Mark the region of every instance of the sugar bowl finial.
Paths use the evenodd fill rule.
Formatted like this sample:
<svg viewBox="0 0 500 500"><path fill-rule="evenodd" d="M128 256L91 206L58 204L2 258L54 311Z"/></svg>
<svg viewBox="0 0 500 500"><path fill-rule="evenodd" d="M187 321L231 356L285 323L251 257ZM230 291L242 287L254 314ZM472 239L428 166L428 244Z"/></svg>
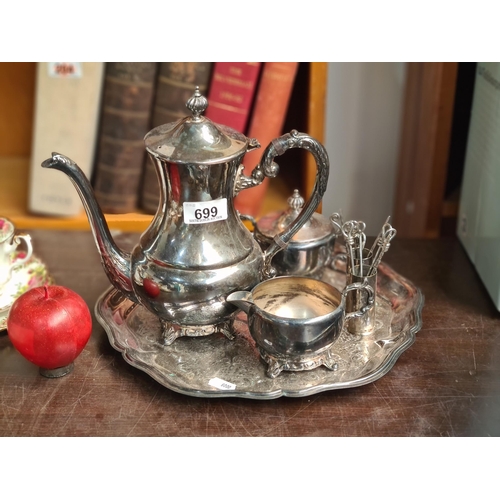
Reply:
<svg viewBox="0 0 500 500"><path fill-rule="evenodd" d="M299 193L298 189L295 189L292 195L292 196L289 197L287 201L290 208L297 212L301 210L305 202L304 198Z"/></svg>
<svg viewBox="0 0 500 500"><path fill-rule="evenodd" d="M205 111L208 106L208 100L200 93L199 86L196 86L195 91L192 97L187 101L186 106L192 113L195 119L199 119L200 115Z"/></svg>

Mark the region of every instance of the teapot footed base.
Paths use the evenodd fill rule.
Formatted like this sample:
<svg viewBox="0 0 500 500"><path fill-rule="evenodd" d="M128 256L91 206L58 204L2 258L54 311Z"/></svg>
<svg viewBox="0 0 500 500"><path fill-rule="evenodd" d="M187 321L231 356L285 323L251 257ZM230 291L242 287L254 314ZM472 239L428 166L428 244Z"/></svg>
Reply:
<svg viewBox="0 0 500 500"><path fill-rule="evenodd" d="M268 364L266 375L271 378L275 378L283 371L297 371L312 370L320 366L324 366L332 371L338 370L338 360L340 359L332 350L333 345L320 352L316 352L309 355L305 355L298 357L289 358L273 356L259 348L261 358Z"/></svg>
<svg viewBox="0 0 500 500"><path fill-rule="evenodd" d="M167 346L172 344L177 338L184 337L203 337L217 333L221 333L230 340L236 339L233 333L234 314L232 317L217 324L205 325L181 325L165 320L160 319L162 329L161 340L161 344Z"/></svg>

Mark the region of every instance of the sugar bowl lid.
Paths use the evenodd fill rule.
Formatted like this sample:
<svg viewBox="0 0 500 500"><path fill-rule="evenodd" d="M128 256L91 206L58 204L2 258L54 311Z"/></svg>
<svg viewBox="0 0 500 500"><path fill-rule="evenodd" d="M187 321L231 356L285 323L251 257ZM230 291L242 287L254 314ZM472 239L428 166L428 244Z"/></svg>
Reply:
<svg viewBox="0 0 500 500"><path fill-rule="evenodd" d="M257 239L271 240L289 226L296 219L304 205L305 201L296 188L292 195L288 199L288 208L282 212L273 212L260 218L255 225L255 234ZM299 230L290 241L288 245L297 249L313 247L325 244L336 236L333 225L329 219L318 213L314 213L311 217Z"/></svg>
<svg viewBox="0 0 500 500"><path fill-rule="evenodd" d="M192 115L173 122L158 126L147 133L144 139L147 152L162 160L178 163L211 164L226 162L245 152L250 144L254 146L258 145L257 141L252 141L242 134L227 126L216 124L209 119L202 115L208 106L208 101L200 92L197 86L194 95L186 102L186 107L191 111Z"/></svg>

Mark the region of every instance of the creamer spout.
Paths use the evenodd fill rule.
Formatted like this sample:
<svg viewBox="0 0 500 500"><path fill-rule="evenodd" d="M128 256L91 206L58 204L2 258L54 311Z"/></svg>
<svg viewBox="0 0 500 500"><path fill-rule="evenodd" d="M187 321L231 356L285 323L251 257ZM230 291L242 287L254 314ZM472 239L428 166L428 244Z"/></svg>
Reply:
<svg viewBox="0 0 500 500"><path fill-rule="evenodd" d="M254 304L251 291L237 291L232 293L227 297L227 301L238 307L240 309L247 313L249 312L251 307Z"/></svg>

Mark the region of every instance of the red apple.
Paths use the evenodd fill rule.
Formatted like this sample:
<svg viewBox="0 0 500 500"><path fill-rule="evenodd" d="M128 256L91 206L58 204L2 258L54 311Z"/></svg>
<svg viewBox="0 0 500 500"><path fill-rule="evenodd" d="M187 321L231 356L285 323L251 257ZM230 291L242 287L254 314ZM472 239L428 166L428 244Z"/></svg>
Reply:
<svg viewBox="0 0 500 500"><path fill-rule="evenodd" d="M90 312L84 300L75 292L65 287L56 285L46 285L29 290L16 299L12 305L7 320L7 333L14 347L28 360L42 369L51 370L68 366L77 358L89 340L92 330L92 321Z"/></svg>

